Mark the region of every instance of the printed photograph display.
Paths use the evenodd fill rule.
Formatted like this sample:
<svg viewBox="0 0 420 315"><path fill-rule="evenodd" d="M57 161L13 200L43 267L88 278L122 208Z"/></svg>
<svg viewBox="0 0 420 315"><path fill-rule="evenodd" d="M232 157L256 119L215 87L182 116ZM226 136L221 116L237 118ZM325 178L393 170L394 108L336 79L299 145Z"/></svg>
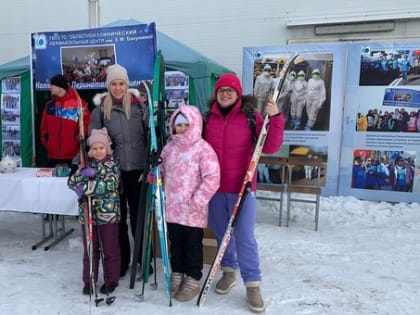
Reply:
<svg viewBox="0 0 420 315"><path fill-rule="evenodd" d="M420 112L420 67L419 63L420 53L420 47L413 49L405 49L387 48L379 49L369 46L365 46L361 48L360 57L360 69L359 88L360 92L359 103L359 111L357 112L356 131L379 131L402 132L415 132L420 131L420 125L417 125Z"/></svg>
<svg viewBox="0 0 420 315"><path fill-rule="evenodd" d="M405 192L413 192L413 186L416 166L415 165L417 154L416 152L400 151L361 150L355 150L353 156L352 176L351 187L357 189L379 190ZM415 188L419 189L420 187Z"/></svg>
<svg viewBox="0 0 420 315"><path fill-rule="evenodd" d="M15 94L9 93L5 94L4 92L2 95L1 101L1 105L3 109L10 110L20 110L20 94L14 93Z"/></svg>
<svg viewBox="0 0 420 315"><path fill-rule="evenodd" d="M2 80L2 93L6 93L4 94L11 93L20 93L21 89L21 78L19 77L7 77L3 79Z"/></svg>
<svg viewBox="0 0 420 315"><path fill-rule="evenodd" d="M294 184L310 186L320 186L325 187L326 183L327 173L328 151L327 146L295 146L291 145L289 148L289 155L288 162L291 169L289 174L290 178L289 183Z"/></svg>
<svg viewBox="0 0 420 315"><path fill-rule="evenodd" d="M284 145L274 156L286 159L291 169L288 180L292 183L313 186L322 186L322 195L337 194L338 184L338 173L341 132L345 69L345 44L340 44L245 47L243 51L244 66L242 79L244 94L252 94L257 100L257 110L264 114L264 105L275 92L279 92L277 104L285 119ZM278 170L279 166L261 162L258 167L259 173L266 173L267 167L270 178L260 177L260 182L268 181L275 182L279 180ZM293 54L298 54L287 70L281 87L278 85L283 68Z"/></svg>
<svg viewBox="0 0 420 315"><path fill-rule="evenodd" d="M9 156L15 160L17 166L21 166L21 129L20 125L21 95L21 76L15 77L7 77L1 80L2 93L1 96L1 115L2 137L2 157Z"/></svg>
<svg viewBox="0 0 420 315"><path fill-rule="evenodd" d="M287 164L287 168L282 168L280 164L274 164L267 162L266 157L269 157L273 155L264 154L260 162L257 167L257 182L264 184L279 184L283 183L311 186L320 186L325 187L326 183L327 175L328 149L326 146L298 146L283 144L276 156L282 158Z"/></svg>
<svg viewBox="0 0 420 315"><path fill-rule="evenodd" d="M106 82L106 67L119 62L116 59L115 45L107 45L109 46L67 47L61 48L61 56L62 72L64 76L70 82L84 83L88 82L92 83L97 82Z"/></svg>
<svg viewBox="0 0 420 315"><path fill-rule="evenodd" d="M359 71L347 71L347 79L345 115L343 122L343 137L342 158L340 170L341 182L339 193L353 195L358 198L391 201L400 201L403 197L407 202L416 200L413 193L420 191L419 183L418 154L420 142L420 72L419 62L420 54L420 43L361 43L349 45L348 69L359 69Z"/></svg>
<svg viewBox="0 0 420 315"><path fill-rule="evenodd" d="M175 109L182 105L189 104L189 76L181 71L165 71L165 79L166 107L170 109Z"/></svg>
<svg viewBox="0 0 420 315"><path fill-rule="evenodd" d="M283 114L286 119L286 129L291 130L329 130L331 95L331 85L333 61L333 54L309 53L302 53L290 67L281 90L278 105ZM262 54L262 57L254 60L254 74L253 95L257 98L258 104L258 110L263 114L263 107L267 100L274 92L278 84L280 72L288 58L277 55L267 56Z"/></svg>

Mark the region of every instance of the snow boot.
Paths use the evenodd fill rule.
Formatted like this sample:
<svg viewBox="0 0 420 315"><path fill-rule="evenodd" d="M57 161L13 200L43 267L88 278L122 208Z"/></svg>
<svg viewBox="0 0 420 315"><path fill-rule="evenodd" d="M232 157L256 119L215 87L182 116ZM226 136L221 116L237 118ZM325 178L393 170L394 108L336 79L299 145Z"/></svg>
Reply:
<svg viewBox="0 0 420 315"><path fill-rule="evenodd" d="M174 272L170 274L171 297L175 297L182 285L184 278L184 273Z"/></svg>
<svg viewBox="0 0 420 315"><path fill-rule="evenodd" d="M181 287L175 296L176 300L180 301L181 302L185 302L189 301L195 297L199 292L200 288L199 281L189 276L187 276L183 282Z"/></svg>
<svg viewBox="0 0 420 315"><path fill-rule="evenodd" d="M249 309L253 312L257 313L261 313L265 311L264 301L263 301L260 290L260 281L251 281L246 283L246 289L247 301Z"/></svg>
<svg viewBox="0 0 420 315"><path fill-rule="evenodd" d="M223 273L223 274L222 278L218 281L216 285L215 292L222 295L229 293L232 288L236 285L235 276L236 272L234 268L228 267L222 267Z"/></svg>
<svg viewBox="0 0 420 315"><path fill-rule="evenodd" d="M88 295L93 294L93 289L89 283L85 283L85 284L82 291L83 295Z"/></svg>
<svg viewBox="0 0 420 315"><path fill-rule="evenodd" d="M100 291L103 295L104 294L112 293L118 285L118 281L117 283L112 282L108 282L106 283L105 283L101 286Z"/></svg>

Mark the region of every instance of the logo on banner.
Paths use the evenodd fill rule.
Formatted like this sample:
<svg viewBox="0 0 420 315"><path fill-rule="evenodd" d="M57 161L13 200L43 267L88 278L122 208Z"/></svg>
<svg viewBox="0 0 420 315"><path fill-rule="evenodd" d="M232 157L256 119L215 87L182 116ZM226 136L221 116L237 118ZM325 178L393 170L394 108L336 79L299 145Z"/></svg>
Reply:
<svg viewBox="0 0 420 315"><path fill-rule="evenodd" d="M371 52L371 48L368 46L363 46L361 49L361 54L366 56L370 55Z"/></svg>
<svg viewBox="0 0 420 315"><path fill-rule="evenodd" d="M34 45L35 49L46 49L47 47L47 42L46 35L44 34L35 34L34 37Z"/></svg>
<svg viewBox="0 0 420 315"><path fill-rule="evenodd" d="M261 60L263 56L263 52L259 50L258 51L254 51L254 59L259 60L260 58Z"/></svg>

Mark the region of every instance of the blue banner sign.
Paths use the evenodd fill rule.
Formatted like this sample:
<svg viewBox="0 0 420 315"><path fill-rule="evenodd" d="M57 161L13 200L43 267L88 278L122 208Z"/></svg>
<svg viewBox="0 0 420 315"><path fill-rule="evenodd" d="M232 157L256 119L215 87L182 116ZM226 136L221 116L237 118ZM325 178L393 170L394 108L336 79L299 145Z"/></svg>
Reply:
<svg viewBox="0 0 420 315"><path fill-rule="evenodd" d="M409 107L420 107L420 91L410 89L398 88L386 88L384 94L383 105L386 106Z"/></svg>
<svg viewBox="0 0 420 315"><path fill-rule="evenodd" d="M50 78L56 74L63 74L75 89L105 89L106 69L109 65L120 64L127 69L130 81L130 87L137 87L141 80L152 80L154 61L157 49L155 23L101 28L73 31L35 33L31 34L32 62L32 74L34 85L34 90L48 90Z"/></svg>

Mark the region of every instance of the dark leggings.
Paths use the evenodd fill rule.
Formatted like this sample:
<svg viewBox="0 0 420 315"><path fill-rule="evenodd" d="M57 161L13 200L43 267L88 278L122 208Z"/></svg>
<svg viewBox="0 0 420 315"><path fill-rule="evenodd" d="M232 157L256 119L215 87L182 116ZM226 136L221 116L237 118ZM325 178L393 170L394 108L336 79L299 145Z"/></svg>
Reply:
<svg viewBox="0 0 420 315"><path fill-rule="evenodd" d="M143 227L144 217L145 212L143 208L139 210L139 205L141 189L141 183L138 181L142 173L140 169L135 171L121 171L121 178L123 190L122 194L120 196L121 210L120 233L119 242L120 240L121 258L121 266L122 270L126 270L130 263L130 245L127 220L129 210L130 226L133 238L135 238L138 214L142 219L139 226ZM140 254L136 261L141 262L142 247L140 247ZM143 230L139 231L143 236ZM140 244L142 245L142 239Z"/></svg>

